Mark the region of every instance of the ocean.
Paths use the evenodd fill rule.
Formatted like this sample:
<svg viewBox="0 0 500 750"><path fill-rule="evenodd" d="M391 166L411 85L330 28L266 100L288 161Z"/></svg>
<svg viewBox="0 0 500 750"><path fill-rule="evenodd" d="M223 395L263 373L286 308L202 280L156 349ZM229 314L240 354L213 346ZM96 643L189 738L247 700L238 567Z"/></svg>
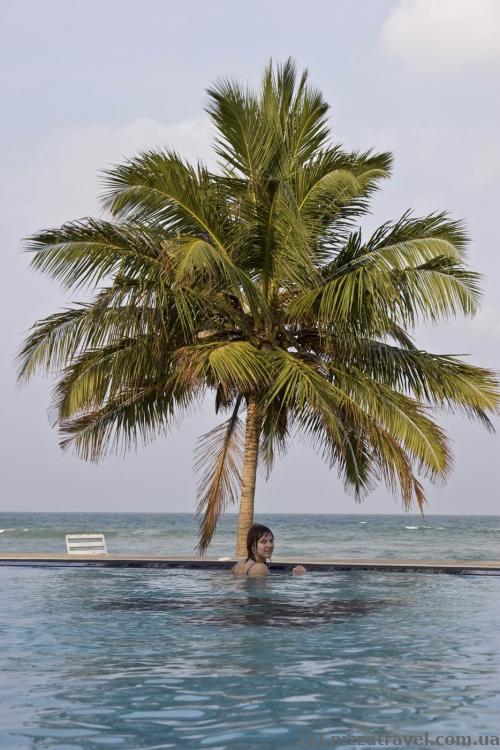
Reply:
<svg viewBox="0 0 500 750"><path fill-rule="evenodd" d="M257 514L255 520L269 526L275 534L275 557L294 557L298 560L345 558L391 558L483 560L500 559L500 516L416 515ZM65 533L104 533L110 554L192 555L196 546L198 521L191 513L27 513L1 512L0 517L0 552L65 552ZM216 534L207 552L210 557L234 556L237 515L227 513L220 521Z"/></svg>

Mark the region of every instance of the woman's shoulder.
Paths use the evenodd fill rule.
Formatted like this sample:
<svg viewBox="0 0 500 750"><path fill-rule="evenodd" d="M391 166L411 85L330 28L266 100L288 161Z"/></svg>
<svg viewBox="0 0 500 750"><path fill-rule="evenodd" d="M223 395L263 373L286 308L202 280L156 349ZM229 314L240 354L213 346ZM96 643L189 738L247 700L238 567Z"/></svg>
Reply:
<svg viewBox="0 0 500 750"><path fill-rule="evenodd" d="M264 563L254 562L249 566L247 572L247 565L248 559L244 559L239 561L233 566L232 571L233 575L238 576L244 576L248 575L249 577L256 576L262 576L269 575L269 571L268 566Z"/></svg>
<svg viewBox="0 0 500 750"><path fill-rule="evenodd" d="M233 575L245 575L245 568L246 560L242 559L243 560L240 560L233 566L232 571Z"/></svg>
<svg viewBox="0 0 500 750"><path fill-rule="evenodd" d="M255 562L249 570L248 576L265 576L269 575L269 569L267 564L263 563Z"/></svg>

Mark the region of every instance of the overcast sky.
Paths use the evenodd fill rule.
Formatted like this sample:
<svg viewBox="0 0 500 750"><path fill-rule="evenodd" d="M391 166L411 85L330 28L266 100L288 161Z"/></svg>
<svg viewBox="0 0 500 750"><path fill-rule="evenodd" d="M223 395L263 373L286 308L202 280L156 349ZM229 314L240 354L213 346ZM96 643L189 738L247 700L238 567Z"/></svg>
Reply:
<svg viewBox="0 0 500 750"><path fill-rule="evenodd" d="M150 0L142 4L126 0L72 2L21 0L3 3L0 52L4 135L0 185L1 197L3 268L1 283L3 365L1 375L2 423L2 510L193 511L195 488L191 463L196 437L214 423L210 409L187 420L179 431L123 458L109 457L96 467L60 451L47 411L52 383L39 377L21 391L15 384L14 354L31 324L78 299L78 295L62 293L55 284L29 270L22 238L40 229L97 213L98 171L148 146L171 146L189 158L211 159L209 128L203 112L206 87L221 75L256 82L266 62L294 57L329 100L334 137L348 147L394 151L394 176L374 201L370 228L411 208L418 214L444 209L466 220L472 239L469 264L484 275L484 303L477 317L419 331L418 342L424 348L441 353L468 354L471 362L499 369L500 332L498 223L500 22L500 0L335 0L230 2L225 0ZM277 467L268 483L258 480L256 510L262 512L400 512L400 503L381 487L357 507L333 474L306 448L296 446ZM429 513L498 513L499 439L455 416L442 419L453 441L456 468L445 487L428 487Z"/></svg>

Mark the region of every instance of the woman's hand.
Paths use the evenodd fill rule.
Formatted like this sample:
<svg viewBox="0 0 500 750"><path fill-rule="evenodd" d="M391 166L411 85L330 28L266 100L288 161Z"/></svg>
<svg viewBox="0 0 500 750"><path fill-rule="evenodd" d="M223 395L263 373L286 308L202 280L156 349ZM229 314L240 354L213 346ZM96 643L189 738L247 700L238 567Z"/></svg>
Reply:
<svg viewBox="0 0 500 750"><path fill-rule="evenodd" d="M295 575L301 575L307 572L306 568L305 567L301 565L296 565L292 570L292 574Z"/></svg>

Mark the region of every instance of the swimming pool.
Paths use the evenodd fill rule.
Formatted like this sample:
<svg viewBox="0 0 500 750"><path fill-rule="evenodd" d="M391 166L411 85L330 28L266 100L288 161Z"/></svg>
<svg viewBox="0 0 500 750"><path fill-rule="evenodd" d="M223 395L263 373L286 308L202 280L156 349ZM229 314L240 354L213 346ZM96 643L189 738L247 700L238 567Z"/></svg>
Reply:
<svg viewBox="0 0 500 750"><path fill-rule="evenodd" d="M0 749L94 750L108 746L127 749L192 748L300 748L333 747L333 737L376 734L500 735L500 695L499 578L368 572L313 573L300 578L278 573L264 580L233 579L229 574L209 570L63 569L0 567L1 613Z"/></svg>

